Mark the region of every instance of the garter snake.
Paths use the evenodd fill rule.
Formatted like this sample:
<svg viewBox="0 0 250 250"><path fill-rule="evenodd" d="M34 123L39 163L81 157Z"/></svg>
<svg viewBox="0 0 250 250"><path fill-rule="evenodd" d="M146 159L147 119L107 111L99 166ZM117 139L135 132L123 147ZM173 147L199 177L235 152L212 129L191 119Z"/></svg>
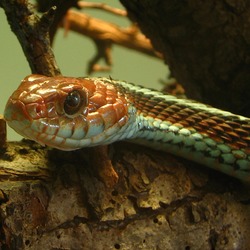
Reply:
<svg viewBox="0 0 250 250"><path fill-rule="evenodd" d="M122 81L117 81L106 78L77 78L60 76L50 77L39 75L30 75L23 80L18 88L9 99L5 109L5 118L9 126L25 137L36 141L41 144L64 150L73 150L85 147L107 144L120 140L131 139L154 148L166 151L175 155L197 162L245 181L250 181L250 119L224 111L187 99L182 99L153 90Z"/></svg>

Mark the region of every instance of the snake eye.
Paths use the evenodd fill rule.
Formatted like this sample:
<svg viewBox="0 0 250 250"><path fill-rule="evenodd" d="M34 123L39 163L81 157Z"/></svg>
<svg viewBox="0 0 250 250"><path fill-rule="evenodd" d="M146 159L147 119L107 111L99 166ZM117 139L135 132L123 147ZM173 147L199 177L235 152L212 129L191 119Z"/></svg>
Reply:
<svg viewBox="0 0 250 250"><path fill-rule="evenodd" d="M83 91L75 90L74 90L68 94L64 102L64 109L65 113L69 115L73 115L77 113L80 110L85 107L86 107L87 103L87 93Z"/></svg>

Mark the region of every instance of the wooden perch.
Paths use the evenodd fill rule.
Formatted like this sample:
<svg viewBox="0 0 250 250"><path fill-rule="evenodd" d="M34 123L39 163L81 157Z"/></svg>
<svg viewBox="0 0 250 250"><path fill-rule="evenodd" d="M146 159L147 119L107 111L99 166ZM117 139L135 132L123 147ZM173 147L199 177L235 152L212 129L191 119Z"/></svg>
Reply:
<svg viewBox="0 0 250 250"><path fill-rule="evenodd" d="M29 141L18 143L9 143L7 151L0 156L0 216L1 221L0 238L0 248L7 249L92 249L242 249L250 244L248 235L250 228L250 220L249 197L244 186L238 181L193 164L187 167L185 162L169 155L130 144L120 142L109 147L112 152L111 160L118 177L118 181L112 188L108 188L102 180L97 177L95 170L97 166L91 164L89 149L85 149L72 152L66 152L45 149L38 145Z"/></svg>

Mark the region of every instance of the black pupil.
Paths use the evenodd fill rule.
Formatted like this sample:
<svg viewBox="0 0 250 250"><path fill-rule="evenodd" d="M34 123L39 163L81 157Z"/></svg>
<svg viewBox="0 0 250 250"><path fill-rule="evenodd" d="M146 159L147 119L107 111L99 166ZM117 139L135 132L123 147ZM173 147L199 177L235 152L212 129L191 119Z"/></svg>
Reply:
<svg viewBox="0 0 250 250"><path fill-rule="evenodd" d="M82 95L79 91L75 90L71 92L70 92L66 98L64 104L64 110L67 114L72 115L78 112L81 108L83 103L84 103L84 99Z"/></svg>
<svg viewBox="0 0 250 250"><path fill-rule="evenodd" d="M73 108L78 106L80 101L80 96L78 92L76 91L74 91L70 93L69 94L67 97L66 101L68 106L72 107Z"/></svg>

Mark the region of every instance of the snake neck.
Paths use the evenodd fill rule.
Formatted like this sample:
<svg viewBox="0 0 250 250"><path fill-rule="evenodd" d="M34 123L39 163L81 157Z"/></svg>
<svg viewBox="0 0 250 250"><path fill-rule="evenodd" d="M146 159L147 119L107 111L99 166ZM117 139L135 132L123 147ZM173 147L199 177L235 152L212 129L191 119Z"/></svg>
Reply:
<svg viewBox="0 0 250 250"><path fill-rule="evenodd" d="M250 164L250 119L211 107L191 100L179 99L174 96L161 94L163 93L119 81L119 91L123 92L127 99L131 109L136 113L136 118L128 129L129 133L126 139L134 139L138 143L146 145L155 149L166 151L173 154L202 164L243 180L249 180Z"/></svg>

